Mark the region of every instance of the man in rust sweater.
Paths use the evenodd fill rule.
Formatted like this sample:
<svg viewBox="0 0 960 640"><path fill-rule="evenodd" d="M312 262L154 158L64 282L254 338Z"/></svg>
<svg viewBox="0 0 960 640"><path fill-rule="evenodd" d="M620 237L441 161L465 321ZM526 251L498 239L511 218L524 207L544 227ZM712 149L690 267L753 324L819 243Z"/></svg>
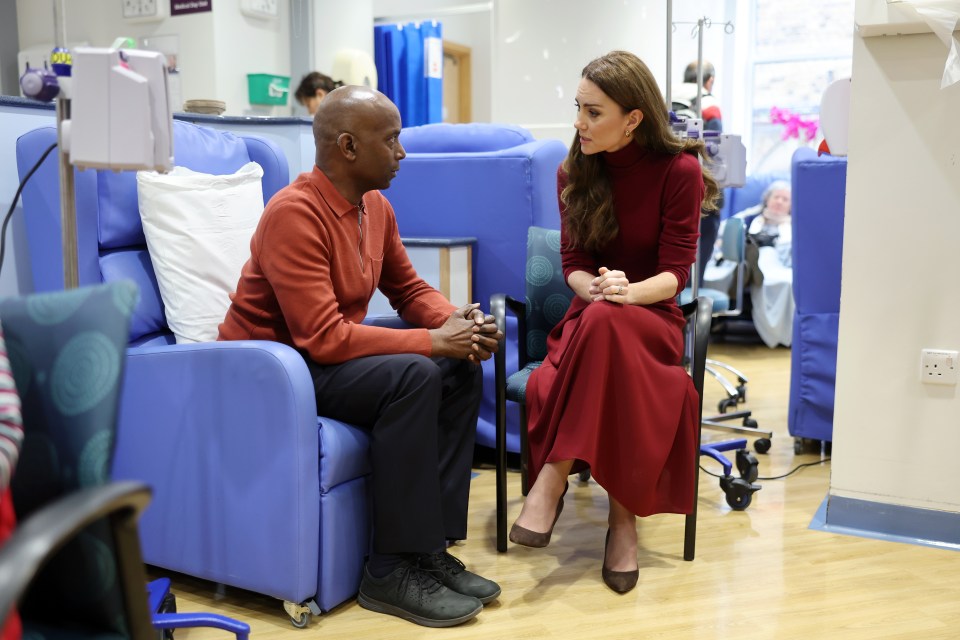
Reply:
<svg viewBox="0 0 960 640"><path fill-rule="evenodd" d="M402 245L393 209L379 190L387 188L406 154L399 141L401 122L398 110L382 93L363 87L348 86L332 91L320 105L313 124L317 165L270 199L251 241L251 257L244 266L219 336L220 340L263 339L290 344L304 356L315 383L318 412L370 430L374 525L373 551L365 568L358 599L361 606L428 626L452 626L473 618L501 592L497 584L472 573L446 551L447 541L465 538L471 462L481 389L480 361L490 358L502 336L491 317L471 304L458 309L417 275ZM395 329L362 324L372 295L378 287L412 329Z"/></svg>

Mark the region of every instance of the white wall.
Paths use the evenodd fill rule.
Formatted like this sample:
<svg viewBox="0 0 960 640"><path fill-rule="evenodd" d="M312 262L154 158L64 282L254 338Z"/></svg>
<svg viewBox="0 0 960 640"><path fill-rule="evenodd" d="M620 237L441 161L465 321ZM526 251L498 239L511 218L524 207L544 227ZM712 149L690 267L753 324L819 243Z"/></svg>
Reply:
<svg viewBox="0 0 960 640"><path fill-rule="evenodd" d="M296 2L310 1L314 2L313 12L314 28L314 69L331 76L335 53L342 49L356 49L366 52L372 59L374 54L373 23L373 6L371 0L352 0L348 3L341 0L292 0Z"/></svg>
<svg viewBox="0 0 960 640"><path fill-rule="evenodd" d="M179 58L181 93L183 99L216 99L226 102L228 115L243 115L249 108L246 79L246 73L271 73L285 75L289 74L289 0L280 0L281 14L278 19L260 20L243 15L239 10L239 0L216 0L212 12L169 17L158 22L136 23L123 20L121 3L116 0L73 0L65 3L67 43L86 42L93 46L110 46L118 36L134 37L179 35ZM33 0L17 0L17 17L21 49L51 44L55 41L52 3Z"/></svg>
<svg viewBox="0 0 960 640"><path fill-rule="evenodd" d="M591 60L614 49L625 49L638 55L654 73L663 93L665 89L667 46L666 4L661 0L625 0L621 2L601 1L588 5L575 0L500 0L497 4L496 44L494 50L493 120L524 124L540 138L557 138L567 143L571 140L575 92L582 68ZM705 15L718 24L704 31L704 56L718 67L715 93L724 97L731 76L723 74L726 39L721 24L726 21L727 3L722 0L700 0L696 2L674 2L673 22L694 22ZM683 68L697 57L697 39L691 36L693 24L678 24L673 35L672 58L672 82L681 83Z"/></svg>
<svg viewBox="0 0 960 640"><path fill-rule="evenodd" d="M921 385L919 374L920 350L926 347L960 350L960 296L956 296L960 257L960 129L955 125L960 108L960 85L939 90L947 50L933 34L854 39L850 145L847 187L831 494L876 502L960 512L960 398L956 388ZM858 13L868 0L857 0Z"/></svg>
<svg viewBox="0 0 960 640"><path fill-rule="evenodd" d="M248 101L247 73L263 73L290 76L289 35L290 31L289 0L277 0L280 11L278 18L266 19L254 18L241 13L239 9L240 0L217 0L213 4L213 42L209 45L215 60L214 71L216 98L227 103L226 115L244 115L248 113L266 113L270 115L287 115L291 114L289 98L286 107L251 107ZM184 86L183 94L184 100L207 97L208 88L201 80L201 85ZM291 94L295 89L295 81L291 78ZM184 36L180 36L182 48Z"/></svg>

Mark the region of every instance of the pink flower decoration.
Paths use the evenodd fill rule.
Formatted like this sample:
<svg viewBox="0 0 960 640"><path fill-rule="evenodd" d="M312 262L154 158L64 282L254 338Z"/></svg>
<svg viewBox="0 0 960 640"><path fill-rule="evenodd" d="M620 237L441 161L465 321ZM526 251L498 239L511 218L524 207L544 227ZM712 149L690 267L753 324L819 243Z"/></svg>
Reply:
<svg viewBox="0 0 960 640"><path fill-rule="evenodd" d="M789 110L775 107L771 107L770 113L771 123L784 125L784 130L781 139L785 140L792 138L800 139L801 131L803 132L804 141L807 142L814 139L818 130L818 118L805 119Z"/></svg>

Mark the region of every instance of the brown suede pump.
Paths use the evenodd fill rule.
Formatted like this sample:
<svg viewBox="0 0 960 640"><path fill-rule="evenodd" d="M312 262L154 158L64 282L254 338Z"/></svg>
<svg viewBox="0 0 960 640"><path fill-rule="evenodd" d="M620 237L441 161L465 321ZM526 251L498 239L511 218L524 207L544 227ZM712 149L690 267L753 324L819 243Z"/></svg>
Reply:
<svg viewBox="0 0 960 640"><path fill-rule="evenodd" d="M614 591L618 593L626 593L632 590L637 584L639 575L639 569L628 571L614 571L607 568L606 563L606 555L611 530L607 529L604 554L604 560L602 568L602 578L605 584Z"/></svg>
<svg viewBox="0 0 960 640"><path fill-rule="evenodd" d="M564 507L564 498L570 483L567 483L559 499L554 520L549 531L542 533L533 531L520 526L515 523L512 526L509 535L509 540L513 543L528 547L539 548L545 547L549 544L552 534L553 529Z"/></svg>

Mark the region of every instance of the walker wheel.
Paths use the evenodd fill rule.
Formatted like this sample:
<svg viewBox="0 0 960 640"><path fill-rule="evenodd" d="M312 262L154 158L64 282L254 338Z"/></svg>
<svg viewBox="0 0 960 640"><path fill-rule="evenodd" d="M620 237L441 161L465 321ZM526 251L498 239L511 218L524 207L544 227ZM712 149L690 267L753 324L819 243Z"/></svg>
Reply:
<svg viewBox="0 0 960 640"><path fill-rule="evenodd" d="M745 449L741 449L736 451L736 465L742 479L751 485L758 477L758 461L756 457Z"/></svg>
<svg viewBox="0 0 960 640"><path fill-rule="evenodd" d="M734 511L741 511L746 509L752 503L752 495L755 489L748 483L743 480L738 478L733 480L730 484L729 488L725 489L725 496L728 504Z"/></svg>

